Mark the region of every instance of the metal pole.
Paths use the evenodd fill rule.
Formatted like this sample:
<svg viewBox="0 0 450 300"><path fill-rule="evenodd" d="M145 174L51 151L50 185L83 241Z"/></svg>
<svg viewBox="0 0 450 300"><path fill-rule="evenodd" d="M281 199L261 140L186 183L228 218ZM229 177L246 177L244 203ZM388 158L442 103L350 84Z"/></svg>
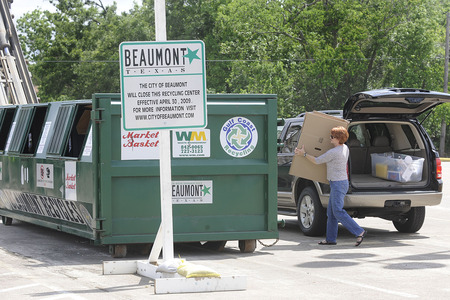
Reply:
<svg viewBox="0 0 450 300"><path fill-rule="evenodd" d="M447 12L446 25L446 33L445 54L445 58L444 79L444 92L448 93L448 79L449 57L449 47L450 25L450 12ZM445 116L444 116L441 122L441 127L440 144L439 151L442 158L445 154L445 147L446 127L446 123Z"/></svg>
<svg viewBox="0 0 450 300"><path fill-rule="evenodd" d="M450 12L447 12L446 25L446 34L445 53L445 63L444 82L444 92L447 93L448 91L448 78L449 58L449 45L450 25Z"/></svg>
<svg viewBox="0 0 450 300"><path fill-rule="evenodd" d="M166 27L166 17L165 4L165 0L155 0L154 4L155 8L155 25L156 41L165 41L167 40Z"/></svg>
<svg viewBox="0 0 450 300"><path fill-rule="evenodd" d="M172 184L171 173L171 151L170 130L160 130L160 178L161 200L161 212L163 240L163 260L166 261L174 258L173 241L173 229L172 206L171 188ZM167 41L166 28L166 21L165 0L155 0L155 27L156 41Z"/></svg>

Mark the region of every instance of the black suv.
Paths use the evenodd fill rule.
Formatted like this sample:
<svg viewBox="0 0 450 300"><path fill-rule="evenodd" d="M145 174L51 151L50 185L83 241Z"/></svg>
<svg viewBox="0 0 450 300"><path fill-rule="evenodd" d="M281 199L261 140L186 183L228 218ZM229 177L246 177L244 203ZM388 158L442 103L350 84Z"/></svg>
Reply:
<svg viewBox="0 0 450 300"><path fill-rule="evenodd" d="M438 154L429 136L416 118L421 114L445 102L450 102L450 94L417 89L390 88L363 92L351 96L345 103L342 116L350 122L348 129L350 137L347 143L350 151L349 166L349 175L350 187L345 199L344 207L350 216L358 218L375 217L391 220L398 231L410 233L418 231L422 227L425 216L425 206L440 204L442 197L442 168ZM289 172L294 150L298 142L304 118L300 117L286 120L278 142L278 210L280 214L297 215L300 228L305 235L315 236L324 234L326 229L326 208L329 196L329 185L290 175ZM396 165L396 161L419 162L420 167L413 170L417 176L403 180L401 176L407 175Z"/></svg>

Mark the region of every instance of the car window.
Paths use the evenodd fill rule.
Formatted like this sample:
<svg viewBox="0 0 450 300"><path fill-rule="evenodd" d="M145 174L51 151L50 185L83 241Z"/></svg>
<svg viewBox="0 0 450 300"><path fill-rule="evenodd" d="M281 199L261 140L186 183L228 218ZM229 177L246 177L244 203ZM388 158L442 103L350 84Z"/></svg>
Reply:
<svg viewBox="0 0 450 300"><path fill-rule="evenodd" d="M283 126L277 126L277 139L281 139L280 138L283 128Z"/></svg>
<svg viewBox="0 0 450 300"><path fill-rule="evenodd" d="M357 125L355 125L349 128L349 140L352 139L356 138L358 140L361 147L365 147L367 146L366 137L364 133L365 127L361 124Z"/></svg>
<svg viewBox="0 0 450 300"><path fill-rule="evenodd" d="M300 135L301 130L301 126L297 124L291 124L287 131L284 146L282 150L282 152L288 153L292 153L296 147L297 147Z"/></svg>
<svg viewBox="0 0 450 300"><path fill-rule="evenodd" d="M277 139L280 139L281 135L282 132L284 127L285 121L283 118L278 118L277 121Z"/></svg>
<svg viewBox="0 0 450 300"><path fill-rule="evenodd" d="M410 126L406 125L402 125L401 127L405 135L409 142L411 148L417 148L418 146L418 144L414 135L412 131Z"/></svg>
<svg viewBox="0 0 450 300"><path fill-rule="evenodd" d="M369 123L365 125L370 139L370 143L373 144L375 137L381 136L385 136L388 138L389 142L389 144L391 143L391 139L388 128L387 128L386 124L382 123Z"/></svg>

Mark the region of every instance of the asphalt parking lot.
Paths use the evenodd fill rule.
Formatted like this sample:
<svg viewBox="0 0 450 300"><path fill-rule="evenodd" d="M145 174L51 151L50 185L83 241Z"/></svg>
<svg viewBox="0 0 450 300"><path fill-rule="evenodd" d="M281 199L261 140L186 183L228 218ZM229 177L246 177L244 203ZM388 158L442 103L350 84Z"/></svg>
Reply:
<svg viewBox="0 0 450 300"><path fill-rule="evenodd" d="M254 254L244 254L240 252L236 241L229 241L222 253L185 244L176 244L175 255L212 268L223 275L247 275L247 288L243 291L236 291L192 294L154 295L152 280L132 274L124 275L102 275L102 261L111 260L107 247L90 245L86 239L20 222L13 222L12 226L0 226L0 298L5 299L140 299L146 297L161 297L165 299L229 299L233 297L244 299L345 299L359 297L366 299L402 299L411 298L434 299L450 299L450 206L450 161L443 164L444 183L444 197L441 205L427 208L427 217L421 230L415 234L399 234L389 221L371 218L356 221L369 232L361 247L354 247L354 237L340 227L337 246L322 246L316 245L320 238L307 237L300 233L294 218L278 217L286 219L286 226L280 229L280 240L272 247L273 240L262 240ZM136 249L126 259L141 260L147 257Z"/></svg>

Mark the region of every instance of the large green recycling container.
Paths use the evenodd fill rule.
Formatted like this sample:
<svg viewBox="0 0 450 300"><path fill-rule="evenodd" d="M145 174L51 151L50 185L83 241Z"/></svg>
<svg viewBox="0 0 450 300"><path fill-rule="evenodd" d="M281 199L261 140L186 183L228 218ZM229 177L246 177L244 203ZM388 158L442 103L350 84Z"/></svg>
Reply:
<svg viewBox="0 0 450 300"><path fill-rule="evenodd" d="M113 252L127 244L144 244L153 242L161 221L159 169L158 131L123 131L121 124L121 100L119 94L95 94L92 100L84 100L0 107L0 214L5 225L10 225L13 218L85 237L99 244L110 245ZM208 126L203 130L171 130L173 220L174 242L239 240L251 252L254 248L246 246L245 242L278 237L276 191L277 181L276 148L276 97L272 95L207 95Z"/></svg>

